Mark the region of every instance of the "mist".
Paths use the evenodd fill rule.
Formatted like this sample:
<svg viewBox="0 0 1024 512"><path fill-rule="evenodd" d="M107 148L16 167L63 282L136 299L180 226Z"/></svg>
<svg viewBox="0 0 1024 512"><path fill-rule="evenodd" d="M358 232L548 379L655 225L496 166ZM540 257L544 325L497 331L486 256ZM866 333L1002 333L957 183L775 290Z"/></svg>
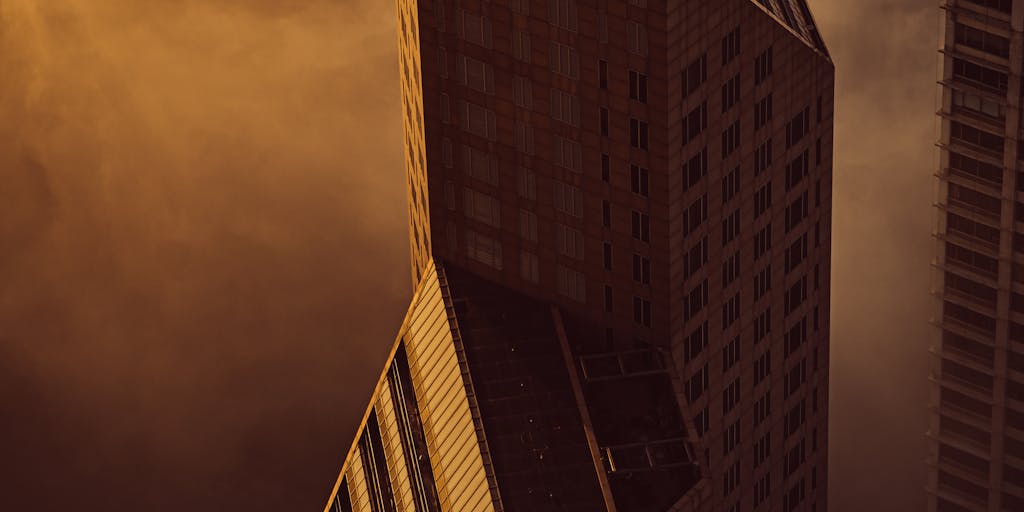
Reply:
<svg viewBox="0 0 1024 512"><path fill-rule="evenodd" d="M926 445L929 347L936 334L928 322L930 311L930 263L935 245L931 237L935 188L933 174L937 168L937 100L938 48L943 17L935 1L870 0L866 1L818 0L810 3L837 66L833 225L832 321L830 373L830 511L848 512L864 510L904 511L925 510Z"/></svg>
<svg viewBox="0 0 1024 512"><path fill-rule="evenodd" d="M0 3L0 410L1 510L318 510L322 508L410 295L398 66L393 2L376 0L52 0L6 0ZM831 510L922 510L927 386L928 304L937 32L940 16L934 1L818 0L811 3L837 67L831 409Z"/></svg>
<svg viewBox="0 0 1024 512"><path fill-rule="evenodd" d="M322 507L378 369L402 317L409 284L401 144L393 7L385 2L149 2L100 0L47 2L6 1L0 5L0 173L0 405L4 426L2 510L316 510Z"/></svg>

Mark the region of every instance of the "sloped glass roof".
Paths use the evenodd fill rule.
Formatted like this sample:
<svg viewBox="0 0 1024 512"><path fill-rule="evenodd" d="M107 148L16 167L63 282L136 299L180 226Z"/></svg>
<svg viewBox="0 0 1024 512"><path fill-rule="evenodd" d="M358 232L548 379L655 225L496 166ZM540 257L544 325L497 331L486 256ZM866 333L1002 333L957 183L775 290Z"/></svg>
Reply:
<svg viewBox="0 0 1024 512"><path fill-rule="evenodd" d="M791 28L809 45L828 55L827 49L815 25L806 0L756 0L759 4L784 22Z"/></svg>

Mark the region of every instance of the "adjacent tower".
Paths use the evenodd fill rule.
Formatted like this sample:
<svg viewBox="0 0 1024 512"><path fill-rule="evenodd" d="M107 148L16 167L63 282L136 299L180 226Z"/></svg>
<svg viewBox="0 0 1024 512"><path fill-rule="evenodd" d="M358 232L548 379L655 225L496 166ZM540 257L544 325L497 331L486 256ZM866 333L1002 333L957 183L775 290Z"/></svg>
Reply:
<svg viewBox="0 0 1024 512"><path fill-rule="evenodd" d="M932 379L934 383L928 435L930 441L929 510L933 512L995 512L1024 510L1024 223L1024 188L1021 120L1024 8L1022 0L945 0L942 4L945 16L940 116L941 125L935 256L933 274L937 336L932 351Z"/></svg>
<svg viewBox="0 0 1024 512"><path fill-rule="evenodd" d="M687 511L826 511L833 65L804 0L399 0L398 7L413 275L417 293L327 507L335 511Z"/></svg>

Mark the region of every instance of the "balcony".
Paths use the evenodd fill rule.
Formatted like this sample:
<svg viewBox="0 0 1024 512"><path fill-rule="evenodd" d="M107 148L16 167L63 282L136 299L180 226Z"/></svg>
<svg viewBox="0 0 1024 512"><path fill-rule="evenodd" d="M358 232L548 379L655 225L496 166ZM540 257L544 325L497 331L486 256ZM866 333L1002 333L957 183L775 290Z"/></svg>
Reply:
<svg viewBox="0 0 1024 512"><path fill-rule="evenodd" d="M936 488L927 488L928 492L938 495L949 501L955 502L972 510L986 511L989 492L987 479L982 479L977 476L977 472L958 464L951 464L948 459L938 460L936 456L930 455L926 461L928 465L940 472ZM950 481L944 482L944 475ZM984 496L979 496L979 491Z"/></svg>
<svg viewBox="0 0 1024 512"><path fill-rule="evenodd" d="M926 436L936 442L948 445L964 451L976 456L986 459L990 457L990 445L955 433L944 430L940 428L939 432L927 431Z"/></svg>
<svg viewBox="0 0 1024 512"><path fill-rule="evenodd" d="M946 197L946 209L955 213L962 215L966 212L971 217L984 219L985 221L998 224L1001 219L1001 212L993 212L993 211L968 202L950 197Z"/></svg>
<svg viewBox="0 0 1024 512"><path fill-rule="evenodd" d="M929 412L938 416L947 416L954 419L974 426L980 428L991 428L991 417L957 405L948 400L946 402L942 402L938 405L929 406Z"/></svg>
<svg viewBox="0 0 1024 512"><path fill-rule="evenodd" d="M948 206L956 208L965 212L969 212L977 216L988 219L996 225L1000 224L1003 209L1006 203L1001 197L1001 189L993 194L991 190L982 190L972 182L964 184L949 181L945 198Z"/></svg>
<svg viewBox="0 0 1024 512"><path fill-rule="evenodd" d="M977 499L970 495L959 491L955 489L951 489L947 486L943 486L939 488L934 488L930 486L925 487L926 492L974 512L988 512L988 508L986 504L977 502Z"/></svg>
<svg viewBox="0 0 1024 512"><path fill-rule="evenodd" d="M961 261L946 258L942 263L933 260L932 265L936 268L945 271L953 270L953 271L977 282L985 284L991 287L998 288L998 274L994 272L990 272Z"/></svg>
<svg viewBox="0 0 1024 512"><path fill-rule="evenodd" d="M993 100L997 100L1006 101L1008 91L987 83L974 80L961 76L954 75L947 79L938 80L937 83L950 89L968 92L980 95ZM954 55L947 51L940 50L940 53L947 55ZM961 55L956 55L957 58L963 58L970 60ZM982 62L981 65L988 65L988 62Z"/></svg>
<svg viewBox="0 0 1024 512"><path fill-rule="evenodd" d="M985 314L992 317L996 317L996 307L997 305L995 300L988 300L947 285L941 290L934 290L933 295L939 298L953 299L951 302L974 309L981 310Z"/></svg>
<svg viewBox="0 0 1024 512"><path fill-rule="evenodd" d="M937 374L933 372L929 375L929 380L935 383L976 399L991 404L992 402L992 390L956 376L946 373Z"/></svg>
<svg viewBox="0 0 1024 512"><path fill-rule="evenodd" d="M988 340L988 344L992 344L991 340L995 338L995 317L989 316L993 325L991 329L979 326L952 315L945 312L945 308L952 304L959 307L965 307L961 304L946 300L943 304L942 318L937 321L941 327L957 334L967 332L969 338L975 338L980 336L983 340ZM972 309L971 312L978 312ZM978 313L983 315L985 313Z"/></svg>
<svg viewBox="0 0 1024 512"><path fill-rule="evenodd" d="M969 171L952 167L945 167L934 175L940 179L971 187L990 195L997 197L1001 196L1002 192L1002 183L985 178Z"/></svg>
<svg viewBox="0 0 1024 512"><path fill-rule="evenodd" d="M934 455L930 455L927 459L927 464L946 473L960 478L980 487L988 487L989 477L989 473L991 470L991 461L987 460L991 456L987 453L984 457L990 468L984 470L970 466L954 460L948 457L938 457Z"/></svg>
<svg viewBox="0 0 1024 512"><path fill-rule="evenodd" d="M945 151L952 153L957 153L994 167L1003 168L1004 165L1002 153L997 152L952 138L948 140L940 140L936 142L936 146ZM998 187L1001 192L1001 185Z"/></svg>
<svg viewBox="0 0 1024 512"><path fill-rule="evenodd" d="M958 148L958 151L994 159L1002 160L1005 150L1005 146L1001 149L987 147L961 138L951 138L948 146L939 146L944 148L953 147Z"/></svg>
<svg viewBox="0 0 1024 512"><path fill-rule="evenodd" d="M943 242L950 242L965 248L973 250L977 252L998 255L999 253L999 245L988 240L952 229L947 226L947 231L943 232L936 230L933 231L932 236L937 239Z"/></svg>
<svg viewBox="0 0 1024 512"><path fill-rule="evenodd" d="M963 60L967 60L986 67L1000 71L1008 75L1012 74L1010 69L1008 57L1003 57L999 55L964 44L951 39L946 41L940 52L945 55L955 57Z"/></svg>
<svg viewBox="0 0 1024 512"><path fill-rule="evenodd" d="M989 345L993 343L992 337L980 335L973 330L962 328L958 323L945 321L941 318L932 318L930 323L937 328L977 342Z"/></svg>
<svg viewBox="0 0 1024 512"><path fill-rule="evenodd" d="M956 42L955 39L949 39L944 41L943 47L939 49L939 53L950 57L954 57L978 65L986 67L1005 74L1009 76L1011 72L1008 58L972 47L965 44ZM985 84L981 84L987 87L992 87Z"/></svg>
<svg viewBox="0 0 1024 512"><path fill-rule="evenodd" d="M1005 132L1005 117L1001 117L992 116L967 108L954 106L951 111L941 109L935 112L937 116L946 119L957 121L967 121L973 125L983 125L988 131ZM985 98L989 98L988 94Z"/></svg>
<svg viewBox="0 0 1024 512"><path fill-rule="evenodd" d="M938 357L951 360L975 370L985 373L991 376L996 376L992 366L992 362L966 351L947 346L930 346L929 352Z"/></svg>
<svg viewBox="0 0 1024 512"><path fill-rule="evenodd" d="M945 0L940 8L945 10L954 16L961 16L976 20L982 23L993 27L1002 32L1008 33L1012 31L1010 20L1010 14L961 0Z"/></svg>
<svg viewBox="0 0 1024 512"><path fill-rule="evenodd" d="M955 200L951 201L948 197L943 197L931 205L944 214L948 213L952 213L972 221L994 228L999 229L1001 216L997 214L993 214L986 210L971 206ZM982 240L986 250L990 250L992 258L998 257L998 247L986 241ZM968 240L975 240L972 236Z"/></svg>

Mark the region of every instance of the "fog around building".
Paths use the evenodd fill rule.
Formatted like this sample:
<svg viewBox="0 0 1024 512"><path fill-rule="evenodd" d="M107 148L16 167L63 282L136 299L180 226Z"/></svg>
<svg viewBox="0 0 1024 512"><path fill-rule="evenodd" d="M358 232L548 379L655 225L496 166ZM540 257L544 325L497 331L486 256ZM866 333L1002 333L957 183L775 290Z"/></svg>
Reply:
<svg viewBox="0 0 1024 512"><path fill-rule="evenodd" d="M7 0L0 4L0 405L2 510L318 510L323 505L410 296L396 26L391 0ZM935 129L935 87L939 10L925 0L818 0L811 3L837 66L830 476L832 511L911 510L923 508L929 293Z"/></svg>

